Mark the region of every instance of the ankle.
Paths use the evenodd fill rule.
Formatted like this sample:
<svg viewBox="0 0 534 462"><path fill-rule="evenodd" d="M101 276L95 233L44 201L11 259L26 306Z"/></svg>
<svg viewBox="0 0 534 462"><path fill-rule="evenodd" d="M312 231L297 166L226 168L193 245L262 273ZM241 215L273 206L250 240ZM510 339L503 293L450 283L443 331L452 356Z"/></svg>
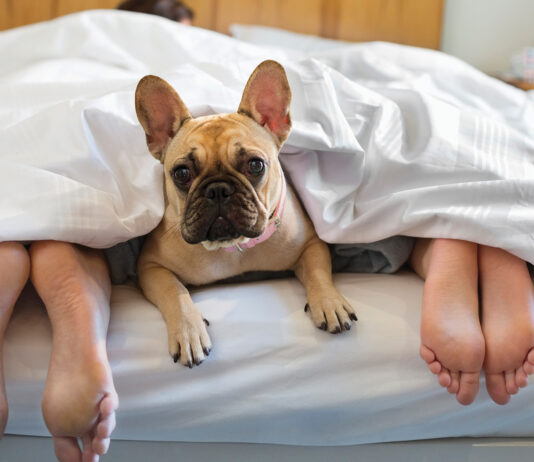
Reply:
<svg viewBox="0 0 534 462"><path fill-rule="evenodd" d="M27 251L21 244L14 242L4 242L0 244L0 259L1 263L0 272L0 317L10 314L14 304L20 293L24 287L28 279L30 270L30 259Z"/></svg>
<svg viewBox="0 0 534 462"><path fill-rule="evenodd" d="M439 264L458 267L461 266L477 267L478 244L472 242L452 239L436 239L432 248L431 260Z"/></svg>
<svg viewBox="0 0 534 462"><path fill-rule="evenodd" d="M527 265L525 261L517 257L502 249L486 246L480 246L479 257L479 266L481 273L488 273L513 271L517 273L522 274L527 278L529 278L529 273Z"/></svg>
<svg viewBox="0 0 534 462"><path fill-rule="evenodd" d="M459 268L447 266L439 269L435 268L428 275L424 285L424 293L428 295L445 299L457 298L464 302L468 299L474 305L478 306L478 270L475 268L467 268L461 267Z"/></svg>
<svg viewBox="0 0 534 462"><path fill-rule="evenodd" d="M458 284L462 285L467 284L467 287L476 289L478 282L478 277L477 244L465 241L444 239L436 239L433 245L426 282L432 282L439 285L447 285L450 290Z"/></svg>

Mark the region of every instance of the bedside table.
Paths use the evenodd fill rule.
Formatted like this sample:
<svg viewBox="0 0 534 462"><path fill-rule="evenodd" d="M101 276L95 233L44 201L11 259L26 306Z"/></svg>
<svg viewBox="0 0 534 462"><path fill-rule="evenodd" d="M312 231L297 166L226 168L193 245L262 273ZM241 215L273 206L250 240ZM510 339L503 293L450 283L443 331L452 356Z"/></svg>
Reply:
<svg viewBox="0 0 534 462"><path fill-rule="evenodd" d="M517 79L513 79L499 78L503 81L509 84L526 91L529 90L534 90L534 82L529 82Z"/></svg>

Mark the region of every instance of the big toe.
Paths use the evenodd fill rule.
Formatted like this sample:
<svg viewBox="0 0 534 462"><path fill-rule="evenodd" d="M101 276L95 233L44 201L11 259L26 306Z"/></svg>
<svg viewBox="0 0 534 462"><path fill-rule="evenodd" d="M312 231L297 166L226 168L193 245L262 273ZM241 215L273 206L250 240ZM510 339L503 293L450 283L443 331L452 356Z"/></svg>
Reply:
<svg viewBox="0 0 534 462"><path fill-rule="evenodd" d="M463 405L468 405L472 403L477 395L479 388L479 382L480 372L468 373L470 372L462 372L460 376L459 383L459 389L456 395L458 402Z"/></svg>
<svg viewBox="0 0 534 462"><path fill-rule="evenodd" d="M490 374L486 373L486 386L488 393L494 402L498 404L503 405L507 404L510 400L510 395L506 389L506 383L504 373Z"/></svg>

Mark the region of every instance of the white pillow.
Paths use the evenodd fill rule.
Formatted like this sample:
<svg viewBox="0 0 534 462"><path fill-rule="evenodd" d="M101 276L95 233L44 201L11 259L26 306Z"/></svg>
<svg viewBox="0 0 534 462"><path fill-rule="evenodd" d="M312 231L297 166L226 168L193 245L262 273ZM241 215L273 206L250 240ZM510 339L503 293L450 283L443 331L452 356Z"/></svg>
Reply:
<svg viewBox="0 0 534 462"><path fill-rule="evenodd" d="M304 52L318 52L327 51L350 45L350 42L322 38L312 35L307 35L280 29L262 26L250 25L232 24L230 27L230 32L233 37L239 40L249 43L262 46L268 46Z"/></svg>

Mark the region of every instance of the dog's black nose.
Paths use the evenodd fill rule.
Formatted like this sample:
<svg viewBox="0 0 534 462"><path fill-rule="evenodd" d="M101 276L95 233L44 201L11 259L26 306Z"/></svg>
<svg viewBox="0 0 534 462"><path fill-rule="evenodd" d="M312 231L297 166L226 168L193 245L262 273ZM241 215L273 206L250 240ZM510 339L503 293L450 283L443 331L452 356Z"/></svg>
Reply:
<svg viewBox="0 0 534 462"><path fill-rule="evenodd" d="M235 187L231 184L227 182L223 182L222 181L210 183L206 188L205 193L205 197L213 201L221 202L225 202L235 191Z"/></svg>

